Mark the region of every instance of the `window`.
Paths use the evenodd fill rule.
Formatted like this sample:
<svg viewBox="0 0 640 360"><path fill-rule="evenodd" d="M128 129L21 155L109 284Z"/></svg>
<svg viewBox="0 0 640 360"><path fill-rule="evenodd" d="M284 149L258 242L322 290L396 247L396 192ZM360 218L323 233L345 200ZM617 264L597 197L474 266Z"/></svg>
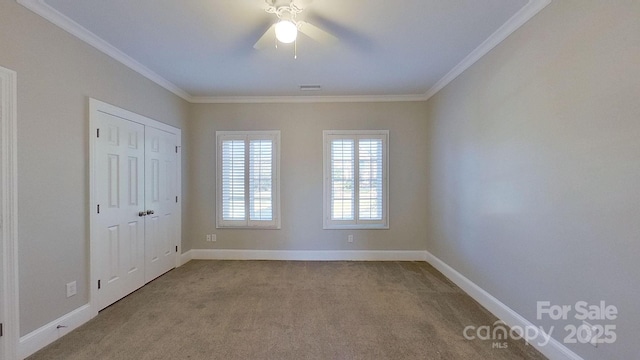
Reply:
<svg viewBox="0 0 640 360"><path fill-rule="evenodd" d="M365 229L369 228L388 229L389 225L388 212L388 131L324 131L324 229L331 229L349 228L354 229Z"/></svg>
<svg viewBox="0 0 640 360"><path fill-rule="evenodd" d="M216 132L217 146L217 227L262 228L280 228L279 199L279 153L280 131L266 131L264 132Z"/></svg>

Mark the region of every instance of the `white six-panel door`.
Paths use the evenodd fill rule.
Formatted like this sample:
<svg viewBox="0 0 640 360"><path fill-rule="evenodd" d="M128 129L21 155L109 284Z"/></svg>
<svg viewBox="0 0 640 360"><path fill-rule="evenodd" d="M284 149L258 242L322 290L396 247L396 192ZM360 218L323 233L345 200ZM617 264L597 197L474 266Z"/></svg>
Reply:
<svg viewBox="0 0 640 360"><path fill-rule="evenodd" d="M96 124L100 132L96 140L95 169L96 173L97 229L97 249L99 265L99 276L100 286L99 309L102 309L144 285L145 281L144 247L145 243L144 165L145 157L144 126L140 124L100 112Z"/></svg>
<svg viewBox="0 0 640 360"><path fill-rule="evenodd" d="M91 288L91 302L96 312L110 305L176 266L180 239L180 216L178 198L180 180L178 151L180 130L171 127L92 99L91 104L92 153L91 174L92 211L91 220L91 258L92 280L96 286Z"/></svg>
<svg viewBox="0 0 640 360"><path fill-rule="evenodd" d="M174 239L178 237L176 224L177 198L176 184L178 175L176 169L177 154L176 135L147 126L145 130L145 146L146 150L145 161L145 199L147 214L145 221L146 225L145 252L145 278L146 282L150 281L175 267L177 251Z"/></svg>

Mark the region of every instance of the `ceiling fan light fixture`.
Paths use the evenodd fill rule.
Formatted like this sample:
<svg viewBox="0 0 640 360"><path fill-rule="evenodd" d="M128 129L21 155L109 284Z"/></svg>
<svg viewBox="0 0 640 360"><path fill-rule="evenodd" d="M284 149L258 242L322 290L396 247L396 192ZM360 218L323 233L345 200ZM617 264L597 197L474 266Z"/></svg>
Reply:
<svg viewBox="0 0 640 360"><path fill-rule="evenodd" d="M286 20L281 20L275 25L275 29L276 37L280 42L285 43L291 43L295 41L297 37L298 30L296 25L292 21Z"/></svg>

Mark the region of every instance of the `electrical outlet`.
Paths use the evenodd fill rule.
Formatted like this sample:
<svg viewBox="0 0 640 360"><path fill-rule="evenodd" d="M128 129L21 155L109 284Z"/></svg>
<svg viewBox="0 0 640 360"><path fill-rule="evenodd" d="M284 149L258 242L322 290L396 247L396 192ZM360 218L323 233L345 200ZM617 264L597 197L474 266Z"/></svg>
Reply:
<svg viewBox="0 0 640 360"><path fill-rule="evenodd" d="M206 240L207 242L211 242L212 240L212 238L210 234L207 234L206 236Z"/></svg>
<svg viewBox="0 0 640 360"><path fill-rule="evenodd" d="M211 240L212 242L216 242L217 241L217 237L216 234L211 234Z"/></svg>
<svg viewBox="0 0 640 360"><path fill-rule="evenodd" d="M67 283L66 286L66 294L67 298L68 298L77 294L77 286L76 281L72 281L74 282Z"/></svg>
<svg viewBox="0 0 640 360"><path fill-rule="evenodd" d="M349 243L353 243L353 235L348 235L348 241Z"/></svg>

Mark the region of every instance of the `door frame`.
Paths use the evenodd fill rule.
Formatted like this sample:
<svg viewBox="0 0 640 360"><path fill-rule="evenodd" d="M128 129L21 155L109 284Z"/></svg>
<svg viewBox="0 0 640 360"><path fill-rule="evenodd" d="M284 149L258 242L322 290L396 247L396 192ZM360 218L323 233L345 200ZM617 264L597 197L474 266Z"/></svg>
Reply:
<svg viewBox="0 0 640 360"><path fill-rule="evenodd" d="M0 357L4 359L17 359L20 333L19 322L18 242L17 181L17 73L13 71L0 66L0 108L2 112L0 116L0 143L1 151L0 180L1 184L0 203L0 209L2 216L0 220L1 230L0 246L2 246L2 258L0 263L3 278L0 287L3 308L0 308L4 320L3 335L0 339L2 343Z"/></svg>
<svg viewBox="0 0 640 360"><path fill-rule="evenodd" d="M177 214L177 233L179 234L178 249L176 256L176 267L182 265L180 261L182 250L181 246L182 240L181 232L182 206L182 175L182 162L181 129L160 122L104 102L93 98L89 98L89 170L90 174L89 179L90 183L89 187L90 195L89 207L90 259L89 263L90 271L89 302L91 317L95 317L98 313L99 306L98 299L98 284L99 272L95 242L98 239L97 214L95 210L97 207L95 165L94 158L96 154L97 117L99 113L103 113L165 131L176 135L177 151L176 170L178 173L177 179L178 199L177 205L178 209Z"/></svg>

